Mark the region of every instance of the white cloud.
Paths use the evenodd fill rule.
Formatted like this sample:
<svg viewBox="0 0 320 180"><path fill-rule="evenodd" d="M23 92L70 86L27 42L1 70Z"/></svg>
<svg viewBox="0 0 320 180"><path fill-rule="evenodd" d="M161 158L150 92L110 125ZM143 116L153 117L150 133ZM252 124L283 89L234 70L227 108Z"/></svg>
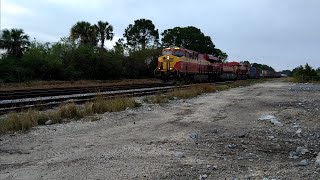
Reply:
<svg viewBox="0 0 320 180"><path fill-rule="evenodd" d="M35 14L29 9L13 3L12 2L4 1L2 5L1 9L3 9L3 11L4 15L19 16L32 16Z"/></svg>
<svg viewBox="0 0 320 180"><path fill-rule="evenodd" d="M103 8L107 5L111 3L112 0L89 0L91 1L85 0L47 0L47 2L53 4L64 7L65 8L77 9L86 10L94 10L98 9Z"/></svg>
<svg viewBox="0 0 320 180"><path fill-rule="evenodd" d="M30 32L26 32L30 37L31 42L34 38L38 41L41 42L49 42L54 43L52 42L57 42L62 38L57 35L55 35L51 33L44 32L40 32L28 31Z"/></svg>

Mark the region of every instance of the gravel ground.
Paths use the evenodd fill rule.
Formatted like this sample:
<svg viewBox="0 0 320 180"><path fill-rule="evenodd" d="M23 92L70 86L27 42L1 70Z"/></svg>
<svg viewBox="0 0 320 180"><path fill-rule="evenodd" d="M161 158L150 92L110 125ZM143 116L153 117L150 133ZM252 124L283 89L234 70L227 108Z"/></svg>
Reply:
<svg viewBox="0 0 320 180"><path fill-rule="evenodd" d="M177 100L161 106L145 103L141 107L116 113L106 113L74 122L37 127L25 134L9 134L0 137L0 179L149 179L271 179L320 179L320 153L319 141L320 135L320 84L299 84L285 83L277 80L261 84L210 94L206 94L190 100Z"/></svg>

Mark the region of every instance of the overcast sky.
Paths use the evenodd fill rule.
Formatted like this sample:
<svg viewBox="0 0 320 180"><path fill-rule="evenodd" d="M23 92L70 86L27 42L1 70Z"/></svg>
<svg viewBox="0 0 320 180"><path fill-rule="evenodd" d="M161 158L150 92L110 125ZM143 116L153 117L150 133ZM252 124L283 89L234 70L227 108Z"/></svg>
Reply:
<svg viewBox="0 0 320 180"><path fill-rule="evenodd" d="M1 29L8 28L22 28L31 37L43 42L56 42L62 37L68 36L71 27L78 21L87 21L93 24L100 20L107 21L113 25L115 34L114 42L121 37L126 27L136 19L144 18L152 20L160 33L166 29L178 26L194 26L200 28L206 35L210 35L215 45L229 55L229 61L236 60L249 60L253 62L268 64L277 70L290 69L307 62L314 67L320 67L320 0L187 0L181 1L173 0L51 0L1 0ZM109 42L107 46L112 47L113 42Z"/></svg>

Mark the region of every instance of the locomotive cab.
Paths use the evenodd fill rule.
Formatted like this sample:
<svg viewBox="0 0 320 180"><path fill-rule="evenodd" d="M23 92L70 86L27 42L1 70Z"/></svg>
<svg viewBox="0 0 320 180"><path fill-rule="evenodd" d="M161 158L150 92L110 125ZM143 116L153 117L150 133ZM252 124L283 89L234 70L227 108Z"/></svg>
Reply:
<svg viewBox="0 0 320 180"><path fill-rule="evenodd" d="M176 67L175 69L175 64L179 61L184 58L186 58L186 54L187 54L186 50L179 48L164 48L162 52L162 57L161 55L158 59L158 63L157 67L155 71L155 75L161 77L165 79L167 79L171 78L176 75L177 71Z"/></svg>
<svg viewBox="0 0 320 180"><path fill-rule="evenodd" d="M163 49L162 54L158 59L158 65L155 71L155 75L161 79L166 80L171 80L173 79L181 81L199 81L211 79L216 79L222 72L222 64L219 58L213 56L209 54L202 54L195 51L190 50L183 48L176 47L172 48L167 48Z"/></svg>

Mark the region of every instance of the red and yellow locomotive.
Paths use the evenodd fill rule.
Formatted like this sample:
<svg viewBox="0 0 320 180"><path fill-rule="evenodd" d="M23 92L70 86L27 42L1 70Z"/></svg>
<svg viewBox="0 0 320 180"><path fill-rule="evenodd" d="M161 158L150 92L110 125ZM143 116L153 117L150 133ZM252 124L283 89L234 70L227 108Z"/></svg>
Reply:
<svg viewBox="0 0 320 180"><path fill-rule="evenodd" d="M212 55L206 54L202 54L195 51L190 50L183 48L174 47L172 48L167 48L163 49L162 55L158 59L158 65L155 71L155 75L160 78L164 80L169 80L174 79L190 81L205 81L218 79L222 75L223 71L223 63L219 58Z"/></svg>

